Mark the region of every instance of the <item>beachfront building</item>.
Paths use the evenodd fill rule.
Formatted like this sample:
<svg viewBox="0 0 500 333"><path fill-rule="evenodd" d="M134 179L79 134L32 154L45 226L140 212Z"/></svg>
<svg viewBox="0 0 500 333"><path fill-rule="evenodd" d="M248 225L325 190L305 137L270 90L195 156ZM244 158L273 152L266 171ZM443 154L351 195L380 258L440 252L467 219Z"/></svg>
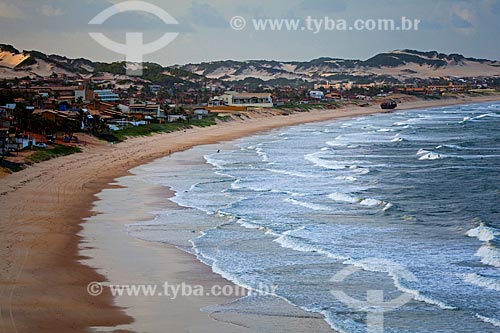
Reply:
<svg viewBox="0 0 500 333"><path fill-rule="evenodd" d="M210 113L209 110L202 108L197 108L193 110L193 112L194 118L200 120L209 116Z"/></svg>
<svg viewBox="0 0 500 333"><path fill-rule="evenodd" d="M138 103L134 104L126 105L121 104L117 106L125 115L140 119L160 118L164 118L165 116L164 110L162 110L159 104L143 103Z"/></svg>
<svg viewBox="0 0 500 333"><path fill-rule="evenodd" d="M232 91L226 91L223 95L212 98L209 103L209 106L231 106L254 107L273 107L273 101L271 93L240 93Z"/></svg>
<svg viewBox="0 0 500 333"><path fill-rule="evenodd" d="M312 90L311 92L310 90L309 96L314 99L318 99L320 100L324 98L325 96L324 92L320 90Z"/></svg>

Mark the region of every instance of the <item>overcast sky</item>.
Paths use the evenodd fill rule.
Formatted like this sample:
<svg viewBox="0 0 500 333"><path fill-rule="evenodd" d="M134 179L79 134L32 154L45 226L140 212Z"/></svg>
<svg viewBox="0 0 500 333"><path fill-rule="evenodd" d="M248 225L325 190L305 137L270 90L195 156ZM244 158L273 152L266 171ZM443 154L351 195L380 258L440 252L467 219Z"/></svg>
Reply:
<svg viewBox="0 0 500 333"><path fill-rule="evenodd" d="M145 41L152 41L160 37L166 32L179 32L178 37L171 43L158 51L146 56L145 60L167 65L229 59L240 60L258 59L277 60L309 60L320 57L331 57L357 59L366 59L378 53L398 49L435 50L446 53L460 53L470 57L500 59L500 0L284 0L146 0L160 7L178 21L179 25L167 25L157 17L140 12L118 14L99 26L91 26L87 23L103 10L120 1L116 0L0 0L0 43L12 44L21 50L38 50L46 53L63 55L73 58L82 57L97 61L121 61L125 56L113 52L100 45L89 36L88 32L102 32L111 39L121 43L125 41L125 32L143 32ZM399 24L401 16L421 20L419 31L323 31L316 33L307 30L291 31L254 31L252 19L304 19L309 16L316 19L327 17L334 20L345 19L349 24L358 19L370 19L393 18ZM248 24L243 30L234 30L229 26L233 16L242 16Z"/></svg>

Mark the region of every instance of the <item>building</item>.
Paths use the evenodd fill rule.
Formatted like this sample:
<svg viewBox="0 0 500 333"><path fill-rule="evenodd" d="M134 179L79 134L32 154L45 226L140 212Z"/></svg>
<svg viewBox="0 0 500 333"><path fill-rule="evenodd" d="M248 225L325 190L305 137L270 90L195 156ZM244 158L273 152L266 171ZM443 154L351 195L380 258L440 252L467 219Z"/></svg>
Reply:
<svg viewBox="0 0 500 333"><path fill-rule="evenodd" d="M112 91L113 90L106 89L104 90L96 90L94 91L95 97L95 99L98 99L103 102L117 102L120 100L120 96Z"/></svg>
<svg viewBox="0 0 500 333"><path fill-rule="evenodd" d="M325 99L332 100L341 100L342 98L342 94L339 92L332 92L325 94Z"/></svg>
<svg viewBox="0 0 500 333"><path fill-rule="evenodd" d="M167 121L171 123L171 122L186 121L187 119L188 118L184 115L168 115L167 117Z"/></svg>
<svg viewBox="0 0 500 333"><path fill-rule="evenodd" d="M164 112L161 108L159 104L141 103L136 104L124 105L120 104L118 107L125 115L130 116L137 118L143 119L147 117L164 118Z"/></svg>
<svg viewBox="0 0 500 333"><path fill-rule="evenodd" d="M49 110L48 110L39 109L41 110L37 110L33 111L33 115L38 116L39 116L52 122L57 124L61 124L65 121L74 121L78 120L79 113L74 112Z"/></svg>
<svg viewBox="0 0 500 333"><path fill-rule="evenodd" d="M94 91L91 90L82 85L81 84L80 89L75 90L74 95L75 93L75 101L77 101L80 99L85 103L87 103L93 100L95 95Z"/></svg>
<svg viewBox="0 0 500 333"><path fill-rule="evenodd" d="M193 113L195 118L199 120L204 119L202 118L208 117L210 113L209 110L207 110L203 108L196 108L198 109L194 109Z"/></svg>
<svg viewBox="0 0 500 333"><path fill-rule="evenodd" d="M64 101L68 102L77 101L81 97L82 101L91 101L94 97L93 92L85 87L85 85L71 86L32 86L29 90L33 91L39 95L47 98L51 96L55 97L59 101Z"/></svg>
<svg viewBox="0 0 500 333"><path fill-rule="evenodd" d="M313 90L309 92L309 96L314 99L318 99L320 100L324 98L325 96L324 92L319 90Z"/></svg>
<svg viewBox="0 0 500 333"><path fill-rule="evenodd" d="M273 101L272 97L270 93L240 93L232 91L228 91L223 95L214 97L209 103L209 106L233 106L256 107L273 107Z"/></svg>

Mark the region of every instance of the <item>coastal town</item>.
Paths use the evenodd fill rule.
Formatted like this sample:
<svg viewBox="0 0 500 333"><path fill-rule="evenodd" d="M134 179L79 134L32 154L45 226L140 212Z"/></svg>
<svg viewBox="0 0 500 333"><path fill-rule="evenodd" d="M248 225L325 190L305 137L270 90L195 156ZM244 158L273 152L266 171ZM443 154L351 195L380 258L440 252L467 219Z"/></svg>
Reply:
<svg viewBox="0 0 500 333"><path fill-rule="evenodd" d="M283 114L314 109L335 109L345 105L367 106L379 104L385 100L399 100L411 97L427 99L453 98L460 95L482 95L494 93L500 89L499 77L472 79L442 77L411 84L399 84L382 82L358 83L350 81L336 82L323 81L307 82L294 86L261 85L255 88L248 85L232 84L221 82L208 84L199 88L187 87L183 84L160 85L145 81L138 84L119 85L116 80L97 78L83 79L79 77L53 73L49 78L4 79L0 83L0 151L3 165L14 170L22 168L37 151L59 146L62 154L78 151L85 142L78 138L92 136L111 142L116 142L135 133L147 134L161 130L162 123L175 131L176 125L181 127L214 124L218 121L243 117L262 112L275 112Z"/></svg>

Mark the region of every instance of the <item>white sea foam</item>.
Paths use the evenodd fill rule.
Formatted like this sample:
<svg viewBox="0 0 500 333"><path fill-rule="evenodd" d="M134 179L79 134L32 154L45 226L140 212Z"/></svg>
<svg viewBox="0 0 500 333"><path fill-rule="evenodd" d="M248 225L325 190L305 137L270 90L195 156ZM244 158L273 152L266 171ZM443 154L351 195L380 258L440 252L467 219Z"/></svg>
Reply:
<svg viewBox="0 0 500 333"><path fill-rule="evenodd" d="M359 203L359 204L364 206L375 207L380 206L386 204L382 201L370 198L366 198L368 199L362 199Z"/></svg>
<svg viewBox="0 0 500 333"><path fill-rule="evenodd" d="M317 176L310 174L302 173L298 172L290 171L275 169L265 169L268 171L275 173L288 175L301 178L317 178Z"/></svg>
<svg viewBox="0 0 500 333"><path fill-rule="evenodd" d="M465 149L464 147L457 145L449 144L451 145L445 145L445 147L454 149L461 150Z"/></svg>
<svg viewBox="0 0 500 333"><path fill-rule="evenodd" d="M256 192L267 192L270 190L265 188L260 188L247 185L240 185L242 180L238 179L231 183L231 189L235 190L244 189L245 189Z"/></svg>
<svg viewBox="0 0 500 333"><path fill-rule="evenodd" d="M353 172L357 172L356 173L361 175L368 174L370 171L370 169L366 168L356 167L353 171Z"/></svg>
<svg viewBox="0 0 500 333"><path fill-rule="evenodd" d="M474 315L479 319L485 322L493 325L497 327L500 327L500 320L498 319L486 317L478 314Z"/></svg>
<svg viewBox="0 0 500 333"><path fill-rule="evenodd" d="M376 131L379 132L393 132L396 130L388 128L383 128Z"/></svg>
<svg viewBox="0 0 500 333"><path fill-rule="evenodd" d="M307 312L317 313L323 316L326 322L331 328L334 332L343 333L348 333L353 331L348 328L350 327L345 327L346 325L347 324L345 320L341 321L341 325L344 326L346 329L340 327L339 324L338 319L334 314L333 316L331 311L324 310L323 308L319 307L307 307L301 306L300 308Z"/></svg>
<svg viewBox="0 0 500 333"><path fill-rule="evenodd" d="M328 141L325 143L329 146L334 147L346 147L347 145L348 144L342 143L340 143L336 141Z"/></svg>
<svg viewBox="0 0 500 333"><path fill-rule="evenodd" d="M302 252L312 252L320 254L336 260L343 260L344 265L355 265L367 271L380 272L387 273L393 280L396 288L403 292L413 295L414 299L423 302L440 307L442 309L452 310L457 308L448 305L443 302L431 298L421 294L418 290L411 289L404 286L402 281L417 281L416 277L406 269L400 265L388 260L380 259L374 259L354 260L351 258L329 252L314 245L308 244L302 239L294 234L298 233L307 227L301 227L301 228L283 233L284 234L274 240L283 247Z"/></svg>
<svg viewBox="0 0 500 333"><path fill-rule="evenodd" d="M420 291L404 286L403 281L414 282L418 280L413 274L404 267L391 261L383 259L378 259L368 258L370 259L356 260L349 259L343 263L345 264L358 266L367 271L387 273L393 280L395 287L401 291L413 295L415 300L440 307L442 309L453 310L455 307L450 306L438 300L436 300L421 294Z"/></svg>
<svg viewBox="0 0 500 333"><path fill-rule="evenodd" d="M481 119L489 117L496 118L500 117L500 114L492 113L488 113L486 114L482 114L478 116L474 117L464 117L462 121L460 123L462 124L467 122L470 121L474 122L475 121L481 120Z"/></svg>
<svg viewBox="0 0 500 333"><path fill-rule="evenodd" d="M355 181L357 180L357 178L352 176L339 176L335 177L335 179L340 180Z"/></svg>
<svg viewBox="0 0 500 333"><path fill-rule="evenodd" d="M431 153L430 151L423 149L419 149L419 151L415 154L418 156L425 155Z"/></svg>
<svg viewBox="0 0 500 333"><path fill-rule="evenodd" d="M475 255L481 258L481 262L486 265L494 266L495 267L500 268L500 250L497 248L489 244L488 244L481 246L478 250Z"/></svg>
<svg viewBox="0 0 500 333"><path fill-rule="evenodd" d="M272 293L267 290L259 290L254 288L250 285L246 283L236 275L230 273L219 267L218 260L215 258L211 258L202 254L196 246L195 246L193 241L189 241L192 243L195 254L198 260L207 265L211 267L212 271L217 274L237 285L250 291L260 293L258 294L270 295L280 299L291 305L298 306L285 297L282 296L275 293ZM341 333L346 333L346 332L338 328L333 321L328 320L326 311L318 311L304 307L299 307L306 311L321 313L325 316L325 320L332 328ZM281 245L281 243L277 240L283 237L287 237L284 235L280 235L274 234L278 237L275 241ZM204 231L198 238L202 237L207 234ZM310 251L308 250L304 252L317 252L314 250Z"/></svg>
<svg viewBox="0 0 500 333"><path fill-rule="evenodd" d="M446 156L442 154L432 153L428 153L419 157L419 160L437 160L445 158Z"/></svg>
<svg viewBox="0 0 500 333"><path fill-rule="evenodd" d="M464 280L465 281L471 284L485 288L491 290L500 291L500 281L487 277L474 273L469 274L465 275Z"/></svg>
<svg viewBox="0 0 500 333"><path fill-rule="evenodd" d="M346 260L350 258L343 256L337 255L324 250L316 246L308 244L301 238L293 235L305 229L305 226L297 229L285 232L273 241L279 244L284 248L292 249L296 251L303 252L309 252L318 253L333 259L338 260Z"/></svg>
<svg viewBox="0 0 500 333"><path fill-rule="evenodd" d="M266 154L262 148L256 148L255 150L257 154L257 155L261 157L263 162L268 162L269 160L269 156L268 158L267 152Z"/></svg>
<svg viewBox="0 0 500 333"><path fill-rule="evenodd" d="M329 198L335 201L342 202L354 203L358 203L360 200L360 199L349 195L344 193L335 192L328 195Z"/></svg>
<svg viewBox="0 0 500 333"><path fill-rule="evenodd" d="M332 200L338 202L343 202L353 204L358 204L362 206L375 208L376 207L383 207L382 211L386 211L390 209L393 205L390 203L372 198L360 198L344 193L337 192L327 195Z"/></svg>
<svg viewBox="0 0 500 333"><path fill-rule="evenodd" d="M494 239L498 236L500 236L500 230L493 228L485 226L482 222L481 225L475 228L470 230L467 232L467 236L472 237L478 238L480 240L486 242L490 241Z"/></svg>
<svg viewBox="0 0 500 333"><path fill-rule="evenodd" d="M337 163L333 161L329 161L324 159L319 156L321 154L317 153L314 153L306 155L303 157L308 161L319 167L320 167L328 169L337 170L345 169L346 167L345 165Z"/></svg>
<svg viewBox="0 0 500 333"><path fill-rule="evenodd" d="M235 190L244 188L238 184L242 181L239 179L238 179L236 180L231 184L231 188Z"/></svg>
<svg viewBox="0 0 500 333"><path fill-rule="evenodd" d="M383 209L383 211L386 211L393 207L393 204L391 203L386 203Z"/></svg>
<svg viewBox="0 0 500 333"><path fill-rule="evenodd" d="M247 229L253 229L257 230L261 229L261 226L251 223L248 222L243 220L240 220L238 223L243 227Z"/></svg>
<svg viewBox="0 0 500 333"><path fill-rule="evenodd" d="M329 198L334 201L341 202L351 203L355 203L359 204L363 206L372 207L384 206L384 211L392 207L392 204L379 200L371 198L360 198L344 193L336 192L328 195Z"/></svg>
<svg viewBox="0 0 500 333"><path fill-rule="evenodd" d="M500 114L490 113L486 114L482 114L473 118L475 120L482 119L488 117L492 117L496 118L500 117Z"/></svg>
<svg viewBox="0 0 500 333"><path fill-rule="evenodd" d="M289 198L285 199L282 201L286 202L303 207L318 211L327 211L331 210L330 208L322 205L306 202L293 199Z"/></svg>
<svg viewBox="0 0 500 333"><path fill-rule="evenodd" d="M462 121L458 122L461 124L465 123L471 120L472 120L472 118L467 116L468 117L464 117Z"/></svg>
<svg viewBox="0 0 500 333"><path fill-rule="evenodd" d="M222 160L218 160L213 157L213 155L205 155L204 158L206 161L208 163L218 168L222 168L230 162L228 162Z"/></svg>

